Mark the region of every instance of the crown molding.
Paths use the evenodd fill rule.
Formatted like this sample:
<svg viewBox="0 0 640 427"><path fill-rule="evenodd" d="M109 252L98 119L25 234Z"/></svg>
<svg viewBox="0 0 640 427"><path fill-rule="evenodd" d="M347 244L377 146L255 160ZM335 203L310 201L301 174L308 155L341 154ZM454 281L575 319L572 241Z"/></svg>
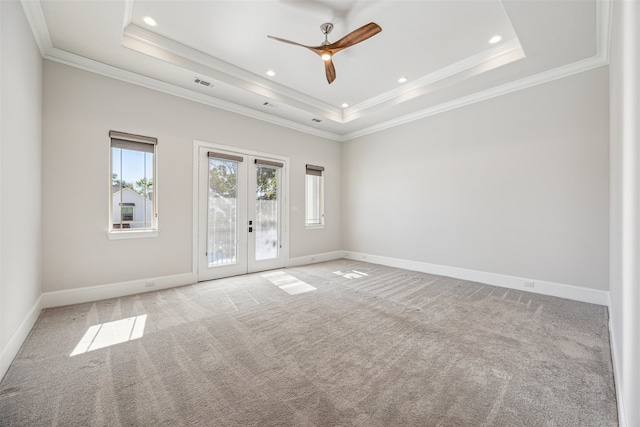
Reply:
<svg viewBox="0 0 640 427"><path fill-rule="evenodd" d="M470 105L500 96L573 75L600 67L609 64L602 56L594 56L589 58L511 82L482 91L478 92L397 118L381 123L353 132L343 135L344 140L346 141L418 120L448 111Z"/></svg>
<svg viewBox="0 0 640 427"><path fill-rule="evenodd" d="M300 124L296 122L274 116L246 107L168 83L115 67L55 48L51 48L44 57L49 60L108 77L192 101L227 111L235 113L308 134L331 140L343 141L339 135Z"/></svg>
<svg viewBox="0 0 640 427"><path fill-rule="evenodd" d="M133 15L134 3L135 0L125 0L125 7L123 19L123 25L122 29L123 33L127 27L128 26L132 24Z"/></svg>
<svg viewBox="0 0 640 427"><path fill-rule="evenodd" d="M588 58L517 80L428 108L352 132L342 135L343 141L347 141L387 129L398 126L458 108L470 105L513 92L594 69L609 64L609 52L611 44L611 37L613 18L613 0L596 0L596 55Z"/></svg>
<svg viewBox="0 0 640 427"><path fill-rule="evenodd" d="M613 13L613 0L596 0L596 55L592 57L540 73L482 91L428 108L356 131L342 135L343 141L347 141L370 134L425 118L513 92L594 69L609 64L609 58Z"/></svg>
<svg viewBox="0 0 640 427"><path fill-rule="evenodd" d="M261 96L265 96L274 101L284 102L296 108L320 115L327 119L342 123L342 110L333 106L264 78L168 38L131 24L125 28L123 36L123 46L180 67L180 61L177 57L185 59L193 64L206 67L208 75L216 80L232 85ZM140 42L142 46L132 42ZM175 56L170 58L167 53Z"/></svg>
<svg viewBox="0 0 640 427"><path fill-rule="evenodd" d="M608 64L609 61L609 56L612 30L613 14L613 0L596 0L596 29L597 51L597 55L601 56Z"/></svg>
<svg viewBox="0 0 640 427"><path fill-rule="evenodd" d="M497 46L466 58L422 77L412 82L364 101L345 110L345 123L362 116L377 107L394 104L399 100L405 101L425 94L434 90L436 86L441 87L445 80L452 81L459 81L523 58L525 54L518 39L513 39Z"/></svg>
<svg viewBox="0 0 640 427"><path fill-rule="evenodd" d="M206 67L206 74L215 80L226 83L261 96L265 96L274 101L286 103L292 107L307 111L338 123L344 124L377 110L421 96L443 86L446 81L450 84L526 57L518 39L514 39L469 57L422 77L411 83L376 96L344 110L339 109L321 101L256 75L238 67L133 24L125 28L122 43L125 47L183 68L192 68ZM130 15L125 22L131 20Z"/></svg>
<svg viewBox="0 0 640 427"><path fill-rule="evenodd" d="M42 56L44 57L49 50L53 48L52 42L44 14L41 5L39 1L34 1L20 0L27 19L31 28L34 38Z"/></svg>
<svg viewBox="0 0 640 427"><path fill-rule="evenodd" d="M472 94L349 133L341 134L325 131L207 95L112 66L55 48L51 39L40 1L36 0L20 0L43 58L147 88L301 132L330 140L343 142L465 106L593 69L608 64L612 26L612 16L613 0L596 0L596 46L597 52L595 56ZM283 95L278 98L272 84L264 85L259 76L240 70L239 75L247 78L246 84L254 85L268 92L257 92L265 96L274 95L274 100L284 102L295 101L292 106L308 111L310 107L326 118L342 124L361 116L365 112L383 108L395 99L403 96L406 92L390 91L345 110L345 116L342 111L312 98L286 88L282 89ZM476 66L482 66L482 59L489 61L504 58L518 53L519 42L515 41L500 50L491 50L469 58L416 81L409 91L423 91L470 71ZM125 7L123 38L146 37L141 43L160 43L165 50L168 45L175 55L192 56L197 64L203 59L214 60L210 65L219 66L225 71L235 73L236 67L214 59L190 48L167 44L156 35L131 24L133 0L126 0ZM207 67L213 71L215 67Z"/></svg>

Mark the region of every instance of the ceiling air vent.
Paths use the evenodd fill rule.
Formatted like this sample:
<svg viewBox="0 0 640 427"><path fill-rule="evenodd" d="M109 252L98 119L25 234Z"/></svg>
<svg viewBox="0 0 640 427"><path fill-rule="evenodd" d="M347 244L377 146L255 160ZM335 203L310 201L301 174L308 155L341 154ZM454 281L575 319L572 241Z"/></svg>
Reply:
<svg viewBox="0 0 640 427"><path fill-rule="evenodd" d="M322 120L315 118L313 118L312 121L316 123L318 123L322 122Z"/></svg>
<svg viewBox="0 0 640 427"><path fill-rule="evenodd" d="M216 87L211 82L205 81L201 79L196 77L195 79L194 77L194 83L199 84L203 86L211 88Z"/></svg>
<svg viewBox="0 0 640 427"><path fill-rule="evenodd" d="M276 108L278 107L274 104L271 103L267 101L262 104L262 105L267 107Z"/></svg>

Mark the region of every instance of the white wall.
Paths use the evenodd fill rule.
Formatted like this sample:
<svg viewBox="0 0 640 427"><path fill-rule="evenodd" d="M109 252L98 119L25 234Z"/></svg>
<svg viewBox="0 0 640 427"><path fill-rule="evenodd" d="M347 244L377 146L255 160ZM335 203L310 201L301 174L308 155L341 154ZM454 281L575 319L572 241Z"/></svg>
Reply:
<svg viewBox="0 0 640 427"><path fill-rule="evenodd" d="M610 101L611 105L610 126L611 209L610 214L610 286L611 332L620 420L622 426L640 426L640 122L640 4L634 1L615 1L614 6L614 16L610 65Z"/></svg>
<svg viewBox="0 0 640 427"><path fill-rule="evenodd" d="M598 69L468 106L347 142L343 146L343 248L349 251L583 287L604 291L608 289L608 71L604 66Z"/></svg>
<svg viewBox="0 0 640 427"><path fill-rule="evenodd" d="M291 205L299 208L290 214L290 258L340 250L341 239L340 210L340 144L185 100L45 60L44 96L43 187L43 284L45 292L187 273L192 271L192 163L193 143L195 139L290 157ZM106 237L110 191L109 149L108 130L158 137L156 190L160 236L152 239L110 240ZM306 230L304 224L304 182L306 162L326 166L326 227L322 230Z"/></svg>
<svg viewBox="0 0 640 427"><path fill-rule="evenodd" d="M1 132L0 141L0 347L1 354L0 378L4 375L10 364L36 319L40 309L39 303L41 291L41 185L42 123L42 60L20 3L16 1L0 1L1 34L0 39L1 98L0 117Z"/></svg>

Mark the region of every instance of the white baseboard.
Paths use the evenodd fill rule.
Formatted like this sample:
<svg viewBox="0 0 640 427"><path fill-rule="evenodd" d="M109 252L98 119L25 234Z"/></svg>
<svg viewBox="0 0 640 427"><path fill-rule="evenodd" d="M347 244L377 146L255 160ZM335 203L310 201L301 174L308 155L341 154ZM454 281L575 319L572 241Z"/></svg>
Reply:
<svg viewBox="0 0 640 427"><path fill-rule="evenodd" d="M42 308L48 308L89 302L135 294L154 291L179 286L196 283L197 279L195 273L185 273L175 275L143 279L112 284L101 285L58 291L48 292L42 293Z"/></svg>
<svg viewBox="0 0 640 427"><path fill-rule="evenodd" d="M622 372L618 364L618 355L620 355L619 348L617 344L617 340L611 320L611 315L609 314L609 329L610 343L612 363L614 375L617 402L618 414L618 426L625 427L629 425L626 421L626 416L623 396L621 385ZM611 312L611 305L609 302L609 313Z"/></svg>
<svg viewBox="0 0 640 427"><path fill-rule="evenodd" d="M13 334L0 354L0 380L3 378L28 335L35 324L42 310L42 296L40 296L33 305L29 312L17 329Z"/></svg>
<svg viewBox="0 0 640 427"><path fill-rule="evenodd" d="M599 290L538 280L472 270L388 257L360 253L348 251L335 251L298 257L289 259L286 267L292 267L345 258L375 263L400 268L451 277L497 286L542 294L601 305L608 305L608 292ZM197 282L197 277L195 273L185 273L175 275L73 289L42 293L42 308L56 307L66 305L96 301L190 284ZM534 288L524 288L524 280L534 281Z"/></svg>
<svg viewBox="0 0 640 427"><path fill-rule="evenodd" d="M290 258L287 264L287 267L294 267L298 266L305 265L327 261L339 259L344 257L344 251L332 251L334 252L329 252L311 255L293 258Z"/></svg>
<svg viewBox="0 0 640 427"><path fill-rule="evenodd" d="M607 306L609 293L606 291L539 280L473 270L427 263L348 251L344 251L345 258L368 262L404 269L451 277L466 280L502 287L557 297L584 302ZM533 282L533 287L524 287L524 281Z"/></svg>

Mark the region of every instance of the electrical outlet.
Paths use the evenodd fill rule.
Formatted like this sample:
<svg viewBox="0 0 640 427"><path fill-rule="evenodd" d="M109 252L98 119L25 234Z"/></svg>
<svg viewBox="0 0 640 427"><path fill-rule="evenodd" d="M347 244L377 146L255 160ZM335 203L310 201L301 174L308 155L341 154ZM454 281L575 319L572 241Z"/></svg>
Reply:
<svg viewBox="0 0 640 427"><path fill-rule="evenodd" d="M524 280L523 282L523 286L526 287L530 288L534 288L535 284L533 280Z"/></svg>
<svg viewBox="0 0 640 427"><path fill-rule="evenodd" d="M156 285L156 283L152 281L148 281L150 282L145 282L145 286L146 288L151 287L157 286Z"/></svg>

